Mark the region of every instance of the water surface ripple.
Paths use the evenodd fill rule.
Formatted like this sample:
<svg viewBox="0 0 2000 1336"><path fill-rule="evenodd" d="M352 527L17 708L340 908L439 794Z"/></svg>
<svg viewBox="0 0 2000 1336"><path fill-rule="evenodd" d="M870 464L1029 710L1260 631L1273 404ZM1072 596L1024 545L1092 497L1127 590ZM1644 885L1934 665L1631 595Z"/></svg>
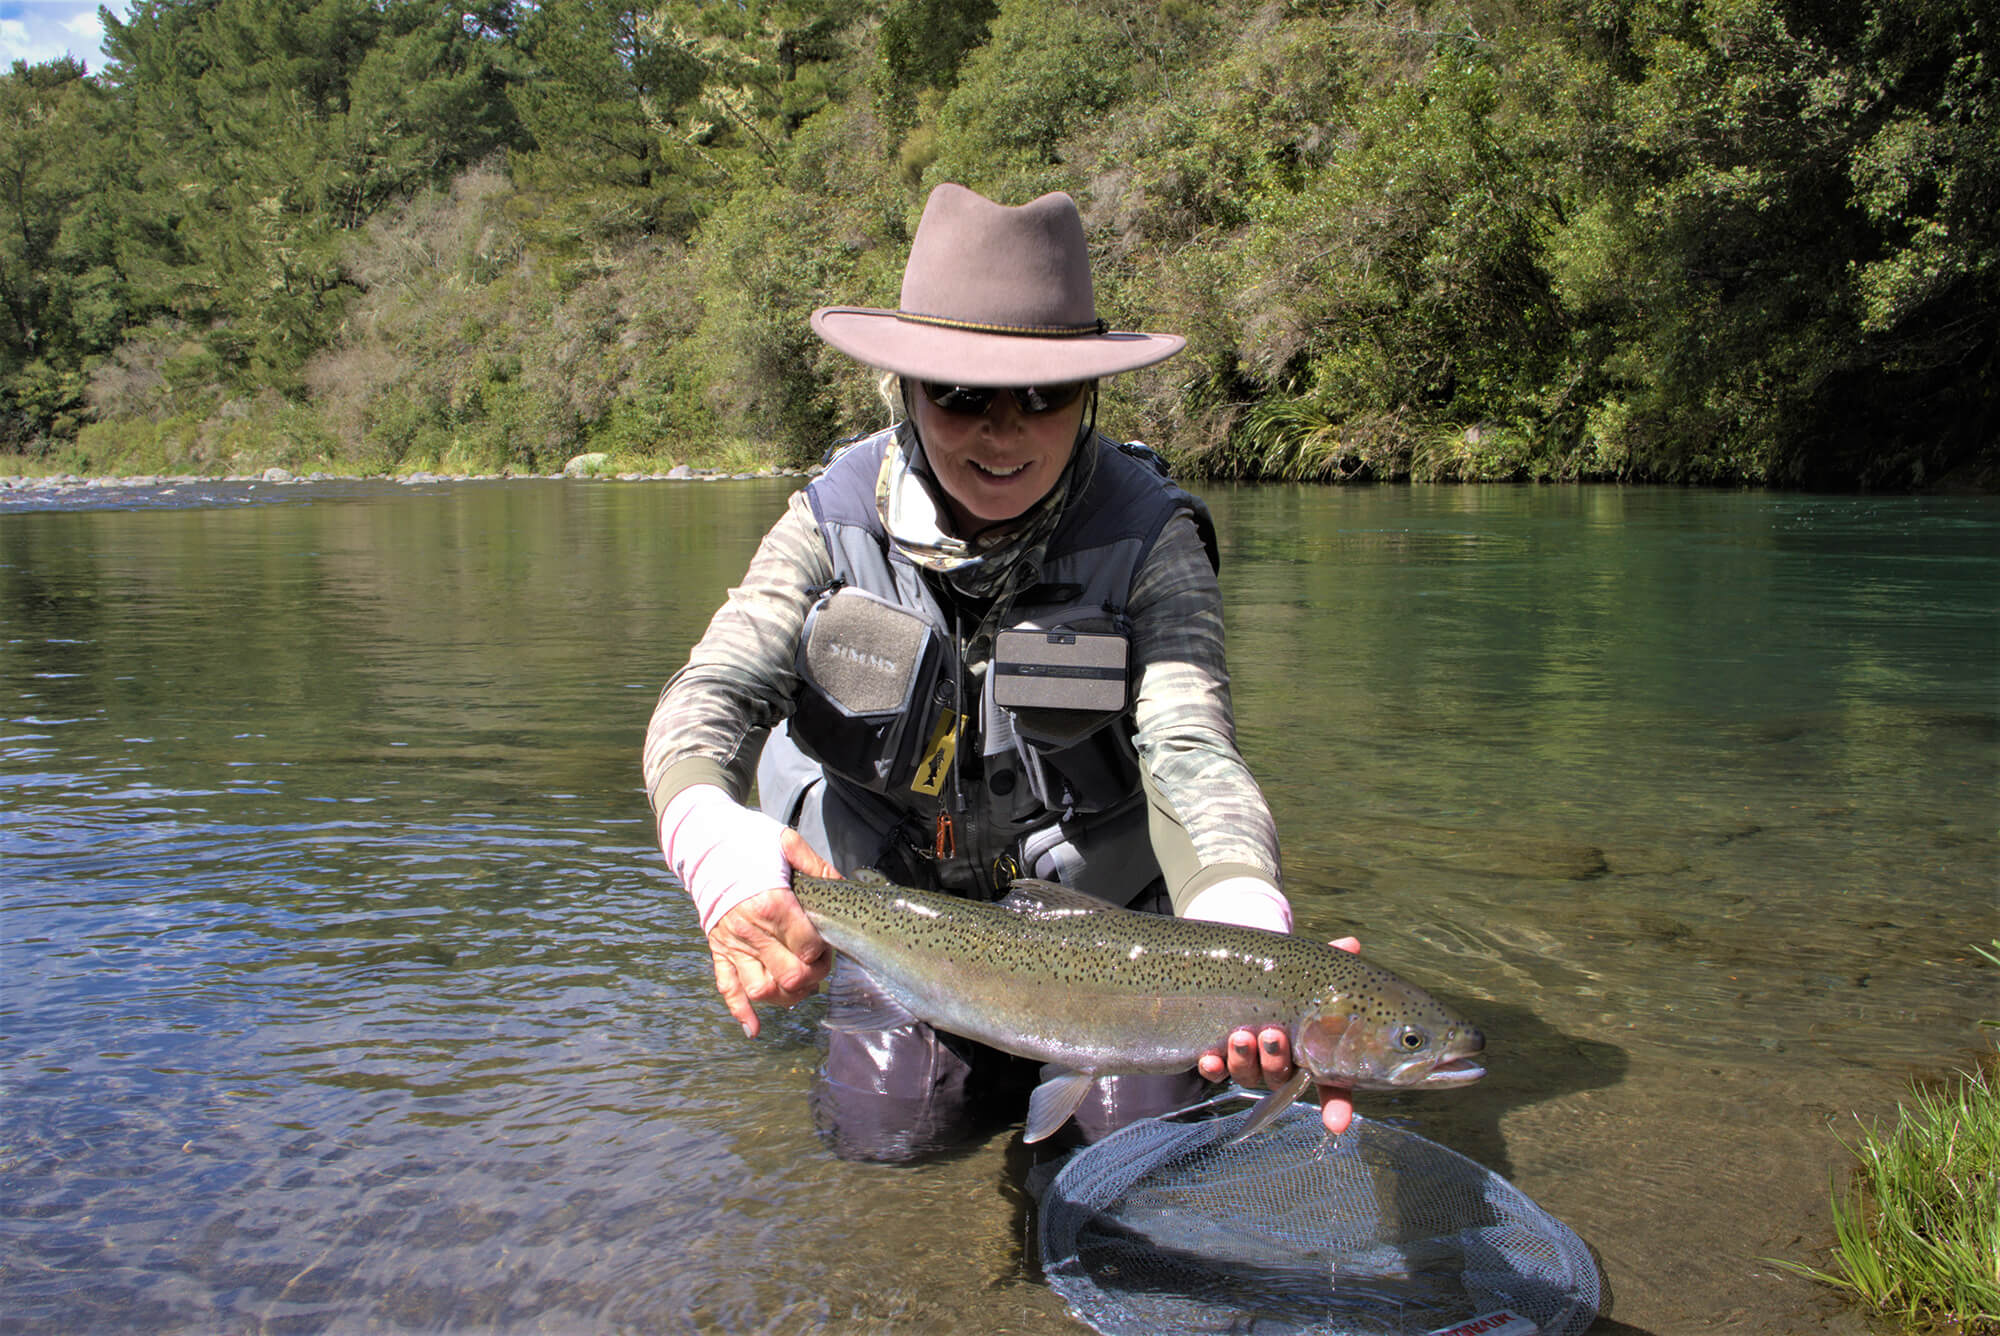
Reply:
<svg viewBox="0 0 2000 1336"><path fill-rule="evenodd" d="M1034 1269L1019 1147L1007 1135L913 1170L842 1164L815 1141L805 1110L816 1003L743 1040L712 995L700 931L654 854L635 758L648 709L795 483L573 485L543 482L159 489L0 515L0 1304L9 1328L97 1331L1074 1331ZM1364 1102L1505 1173L1599 1250L1618 1303L1605 1331L1862 1331L1837 1303L1764 1259L1817 1260L1842 1135L1891 1111L1906 1079L1962 1061L2000 1000L1972 945L2000 937L2000 506L1988 500L1835 498L1600 489L1215 488L1242 744L1276 808L1303 931L1360 933L1370 952L1476 1015L1491 1036L1491 1076L1465 1092Z"/></svg>

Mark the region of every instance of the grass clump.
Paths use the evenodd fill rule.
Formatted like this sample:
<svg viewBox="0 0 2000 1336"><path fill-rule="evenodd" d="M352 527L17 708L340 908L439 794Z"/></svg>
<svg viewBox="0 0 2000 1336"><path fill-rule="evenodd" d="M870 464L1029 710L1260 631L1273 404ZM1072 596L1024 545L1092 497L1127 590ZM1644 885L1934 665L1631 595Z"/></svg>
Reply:
<svg viewBox="0 0 2000 1336"><path fill-rule="evenodd" d="M1831 1204L1836 1240L1828 1271L1787 1263L1794 1270L1847 1291L1879 1314L1897 1317L1910 1325L1974 1336L2000 1336L2000 1089L2000 1061L1989 1052L1971 1070L1943 1083L1914 1086L1891 1131L1868 1127L1854 1150L1859 1162L1845 1193L1837 1191ZM2000 956L1982 949L1981 954L2000 965Z"/></svg>

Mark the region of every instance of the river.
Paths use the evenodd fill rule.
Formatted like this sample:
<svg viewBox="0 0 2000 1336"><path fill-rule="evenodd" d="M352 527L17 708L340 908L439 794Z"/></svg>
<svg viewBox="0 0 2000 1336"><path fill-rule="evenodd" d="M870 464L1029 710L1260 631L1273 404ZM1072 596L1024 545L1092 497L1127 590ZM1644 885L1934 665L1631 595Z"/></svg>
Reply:
<svg viewBox="0 0 2000 1336"><path fill-rule="evenodd" d="M796 482L523 482L154 485L0 496L0 1312L10 1329L173 1332L1080 1331L1037 1275L1010 1136L913 1169L841 1163L815 1140L805 1108L817 1003L776 1018L747 1042L713 996L699 927L654 851L636 760L648 711ZM1359 934L1371 957L1424 983L1486 1028L1490 1076L1467 1090L1361 1102L1502 1172L1596 1248L1615 1299L1602 1331L1865 1332L1838 1299L1769 1260L1824 1261L1828 1190L1861 1123L1892 1116L1909 1080L1965 1063L2000 1008L1996 972L1971 950L2000 933L2000 501L1624 489L1214 487L1241 742L1276 811L1301 932Z"/></svg>

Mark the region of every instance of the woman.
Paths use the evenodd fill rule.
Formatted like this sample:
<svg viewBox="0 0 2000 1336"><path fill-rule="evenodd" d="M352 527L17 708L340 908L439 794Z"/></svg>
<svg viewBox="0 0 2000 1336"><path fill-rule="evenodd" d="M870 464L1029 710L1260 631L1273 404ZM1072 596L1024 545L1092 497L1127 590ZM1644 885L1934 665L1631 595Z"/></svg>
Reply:
<svg viewBox="0 0 2000 1336"><path fill-rule="evenodd" d="M720 993L749 1036L758 1032L754 1001L792 1006L827 977L829 952L789 892L790 870L825 876L873 865L895 880L995 899L1018 874L1055 879L1122 906L1290 931L1272 816L1233 742L1212 524L1202 503L1173 485L1145 447L1118 446L1095 432L1098 379L1170 358L1185 342L1177 336L1110 331L1096 316L1084 231L1072 200L1058 193L1009 209L953 184L931 193L906 266L899 310L821 308L812 328L833 347L897 378L904 418L850 448L792 502L658 704L647 735L644 769L666 859L698 904ZM833 1029L812 1096L816 1119L844 1155L901 1160L949 1144L1026 1078L1016 1061L920 1024L886 1032ZM1108 1077L1076 1120L1086 1138L1192 1101L1198 1077ZM1240 1030L1200 1061L1201 1075L1274 1086L1292 1071L1285 1032ZM867 977L842 961L833 972L830 1008L867 1007ZM1342 1131L1352 1111L1343 1092L1322 1090L1327 1127ZM754 766L761 811L741 806Z"/></svg>

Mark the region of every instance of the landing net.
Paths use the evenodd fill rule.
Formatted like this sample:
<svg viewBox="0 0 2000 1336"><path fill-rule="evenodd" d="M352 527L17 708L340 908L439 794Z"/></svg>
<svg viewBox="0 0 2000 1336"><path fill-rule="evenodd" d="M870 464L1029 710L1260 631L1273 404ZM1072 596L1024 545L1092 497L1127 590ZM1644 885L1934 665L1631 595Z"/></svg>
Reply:
<svg viewBox="0 0 2000 1336"><path fill-rule="evenodd" d="M1599 1311L1601 1288L1595 1259L1577 1235L1506 1181L1460 1154L1408 1131L1358 1116L1340 1138L1326 1136L1316 1107L1301 1103L1245 1142L1233 1142L1249 1111L1199 1122L1141 1121L1074 1155L1050 1184L1040 1206L1040 1242L1045 1276L1076 1317L1105 1336L1206 1332L1351 1336L1465 1330L1581 1336ZM1533 1325L1508 1327L1495 1313L1512 1313Z"/></svg>

